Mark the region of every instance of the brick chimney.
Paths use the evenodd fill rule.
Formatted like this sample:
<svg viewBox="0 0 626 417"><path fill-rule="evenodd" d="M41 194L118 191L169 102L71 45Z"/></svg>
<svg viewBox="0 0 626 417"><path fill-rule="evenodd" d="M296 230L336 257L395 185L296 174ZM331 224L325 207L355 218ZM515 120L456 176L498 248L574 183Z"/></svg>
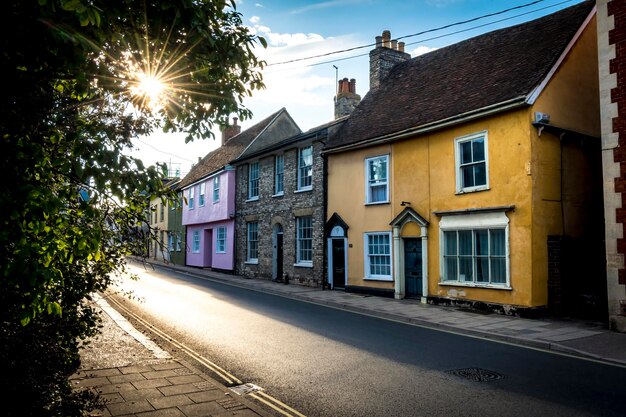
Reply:
<svg viewBox="0 0 626 417"><path fill-rule="evenodd" d="M360 95L356 94L356 80L354 79L342 78L344 79L338 81L337 94L335 98L335 119L337 119L350 114L358 105L361 99Z"/></svg>
<svg viewBox="0 0 626 417"><path fill-rule="evenodd" d="M400 42L391 39L391 34L389 30L384 30L381 36L376 36L376 47L369 52L370 60L370 92L378 88L393 66L398 63L411 59L410 54L404 52L404 42Z"/></svg>
<svg viewBox="0 0 626 417"><path fill-rule="evenodd" d="M228 126L222 130L222 138L221 145L223 145L228 142L228 140L237 135L241 132L241 126L237 124L238 118L234 116L233 120L233 124Z"/></svg>

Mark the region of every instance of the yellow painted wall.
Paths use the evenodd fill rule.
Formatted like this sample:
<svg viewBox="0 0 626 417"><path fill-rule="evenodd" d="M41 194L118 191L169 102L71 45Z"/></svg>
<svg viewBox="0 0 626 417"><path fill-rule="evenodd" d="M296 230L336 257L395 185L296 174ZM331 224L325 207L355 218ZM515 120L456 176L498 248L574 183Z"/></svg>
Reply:
<svg viewBox="0 0 626 417"><path fill-rule="evenodd" d="M599 136L597 62L595 36L595 20L589 26L533 106L498 114L390 144L328 155L328 217L337 212L348 225L348 285L393 289L395 283L364 280L364 263L363 232L391 231L390 222L405 208L399 204L403 201L411 202L409 206L428 221L428 263L429 295L529 307L547 305L547 235L560 233L562 222L560 204L560 146L558 141L537 136L537 129L531 125L534 110L550 114L552 123L582 132ZM506 213L509 220L510 290L478 288L440 284L440 253L439 218L433 212L513 205L515 209ZM456 195L455 151L454 138L485 131L488 135L489 190ZM365 206L365 158L390 154L390 204ZM403 234L417 232L408 228Z"/></svg>
<svg viewBox="0 0 626 417"><path fill-rule="evenodd" d="M572 144L565 144L565 152L561 156L561 140L556 136L544 131L540 137L537 129L531 129L532 142L533 214L533 283L535 303L539 305L548 303L547 283L548 277L548 266L547 239L549 235L560 235L565 232L571 236L576 236L582 232L585 223L579 222L564 223L562 213L569 208L562 206L561 172L562 168L571 174L577 175L581 182L577 188L584 189L586 177L576 174L586 168L586 162L574 154L575 150L566 151ZM596 21L594 17L537 99L528 116L531 121L535 111L550 114L550 124L600 138L599 84L598 75L596 29ZM567 218L576 218L575 211L568 210L572 214Z"/></svg>

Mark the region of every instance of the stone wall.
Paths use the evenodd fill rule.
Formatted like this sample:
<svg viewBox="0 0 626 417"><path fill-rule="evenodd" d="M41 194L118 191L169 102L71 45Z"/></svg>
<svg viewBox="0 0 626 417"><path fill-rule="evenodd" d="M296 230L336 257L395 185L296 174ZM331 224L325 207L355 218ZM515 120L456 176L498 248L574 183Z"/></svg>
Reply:
<svg viewBox="0 0 626 417"><path fill-rule="evenodd" d="M248 162L237 165L236 218L236 274L252 278L283 280L283 277L276 277L274 232L278 224L283 228L283 271L290 283L311 286L321 285L325 273L324 264L324 202L323 177L324 163L320 154L322 142L313 142L313 160L312 191L297 192L297 168L298 148L292 147L278 151L247 162L259 161L259 199L254 201L248 201ZM313 241L313 258L311 267L296 266L296 217L312 215ZM258 264L247 263L247 222L258 221L259 248ZM274 175L275 157L277 155L284 154L284 191L282 196L274 196ZM297 143L298 147L308 146L311 142Z"/></svg>

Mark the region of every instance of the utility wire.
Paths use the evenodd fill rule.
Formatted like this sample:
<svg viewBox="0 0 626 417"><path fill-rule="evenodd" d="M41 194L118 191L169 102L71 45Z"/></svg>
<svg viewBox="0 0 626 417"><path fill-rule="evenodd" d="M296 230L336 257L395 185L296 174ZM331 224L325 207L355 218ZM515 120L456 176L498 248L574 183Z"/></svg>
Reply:
<svg viewBox="0 0 626 417"><path fill-rule="evenodd" d="M534 10L522 13L483 24L437 36L426 38L405 44L408 46L442 38L488 26L517 18L523 16L552 8L574 1L575 0L566 0L561 2ZM286 61L277 63L269 64L266 66L273 66L300 61L341 53L347 52L377 45L373 44L365 45L319 55ZM312 67L367 56L369 52L360 54L347 57L334 59L306 65L304 66ZM421 32L417 34L403 36L397 39L412 37L427 33L432 32L457 25L466 23L469 21L455 23L441 27ZM469 20L474 21L484 17L490 17L494 15L503 13L506 11L501 11ZM527 5L521 5L507 10L518 9ZM531 5L545 0L540 0L527 4Z"/></svg>
<svg viewBox="0 0 626 417"><path fill-rule="evenodd" d="M397 40L404 39L418 36L438 31L465 24L506 13L512 11L532 6L536 4L544 2L546 0L534 0L534 1L495 12L483 15L462 21L456 22L435 28L426 30L413 34L402 36L394 39ZM297 62L343 53L349 52L365 48L369 48L376 45L376 43L370 43L370 44L358 46L316 55L288 60L284 61L267 64L266 67L282 65ZM473 28L463 30L445 35L425 40L437 39L444 36L448 36L488 25L488 24L477 26ZM534 12L573 1L574 0L567 0L557 4L533 11ZM521 16L533 12L529 12L490 23L491 24ZM350 58L344 58L333 61L325 61L325 63L334 62ZM319 65L320 64L314 64L310 66Z"/></svg>

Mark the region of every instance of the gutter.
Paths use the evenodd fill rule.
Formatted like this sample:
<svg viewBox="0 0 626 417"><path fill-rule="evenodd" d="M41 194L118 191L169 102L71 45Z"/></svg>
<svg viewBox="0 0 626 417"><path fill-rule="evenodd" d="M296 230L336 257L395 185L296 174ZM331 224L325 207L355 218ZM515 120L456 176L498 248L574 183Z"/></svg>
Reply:
<svg viewBox="0 0 626 417"><path fill-rule="evenodd" d="M357 149L380 144L384 144L409 137L411 137L430 132L466 122L508 110L515 109L530 105L526 95L523 95L498 103L450 117L416 127L407 129L356 143L345 145L322 151L322 154L329 154L341 152L346 150Z"/></svg>

